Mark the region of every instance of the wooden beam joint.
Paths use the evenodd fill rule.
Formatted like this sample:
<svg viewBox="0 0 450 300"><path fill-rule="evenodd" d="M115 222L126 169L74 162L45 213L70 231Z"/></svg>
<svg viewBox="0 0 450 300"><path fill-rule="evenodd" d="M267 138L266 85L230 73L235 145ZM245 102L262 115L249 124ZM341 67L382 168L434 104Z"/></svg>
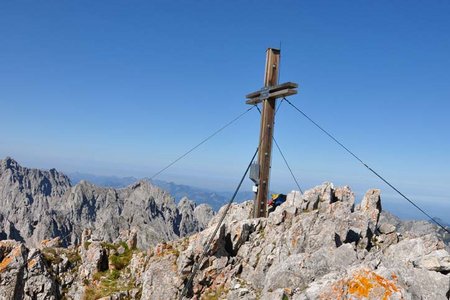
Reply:
<svg viewBox="0 0 450 300"><path fill-rule="evenodd" d="M246 96L247 99L246 104L254 105L259 103L267 99L274 99L286 97L292 95L297 94L298 84L291 82L287 82L279 85L262 88L261 90L251 93Z"/></svg>

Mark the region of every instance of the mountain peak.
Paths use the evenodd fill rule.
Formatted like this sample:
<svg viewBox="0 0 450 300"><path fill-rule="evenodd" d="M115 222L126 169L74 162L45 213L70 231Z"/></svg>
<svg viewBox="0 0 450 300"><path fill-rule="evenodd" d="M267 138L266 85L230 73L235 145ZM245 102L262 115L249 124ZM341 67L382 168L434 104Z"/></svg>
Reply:
<svg viewBox="0 0 450 300"><path fill-rule="evenodd" d="M17 161L12 158L8 156L2 160L0 160L0 165L3 170L10 169L14 169L20 167L20 166Z"/></svg>
<svg viewBox="0 0 450 300"><path fill-rule="evenodd" d="M145 180L139 181L127 187L119 189L98 186L88 181L81 181L72 187L68 177L54 169L48 171L23 167L19 166L17 162L9 157L1 160L1 170L9 170L0 172L0 237L18 240L24 242L29 246L38 246L41 240L60 237L63 245L72 245L80 243L82 233L85 228L91 228L93 236L112 242L119 235L120 231L135 227L141 231L137 244L141 248L153 245L162 240L170 240L196 232L204 228L212 215L204 214L199 215L199 221L194 213L195 205L191 207L183 207L183 211L178 209L172 196L167 192ZM181 224L182 215L186 216Z"/></svg>
<svg viewBox="0 0 450 300"><path fill-rule="evenodd" d="M179 208L184 207L193 207L193 209L196 205L195 202L189 199L187 198L189 197L182 197L179 202L178 205Z"/></svg>

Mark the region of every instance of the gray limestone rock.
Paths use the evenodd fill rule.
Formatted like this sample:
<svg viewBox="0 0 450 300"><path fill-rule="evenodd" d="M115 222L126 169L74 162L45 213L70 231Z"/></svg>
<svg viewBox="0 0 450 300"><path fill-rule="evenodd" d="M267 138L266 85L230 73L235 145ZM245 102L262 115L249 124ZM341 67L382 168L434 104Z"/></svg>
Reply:
<svg viewBox="0 0 450 300"><path fill-rule="evenodd" d="M1 227L0 238L5 239L12 239L26 243L29 247L40 247L41 241L60 237L59 242L64 246L81 244L83 230L87 228L91 229L91 240L101 240L111 242L117 239L121 231L132 230L141 233L136 236L136 241L129 241L139 248L144 248L162 241L170 240L197 232L204 229L209 220L213 215L213 211L206 205L197 206L194 202L184 198L177 207L171 195L146 181L141 181L122 189L102 188L84 181L72 187L68 178L54 169L46 171L21 167L17 162L10 158L0 160L0 223Z"/></svg>
<svg viewBox="0 0 450 300"><path fill-rule="evenodd" d="M378 189L370 189L365 195L359 206L359 210L365 215L367 216L370 221L370 230L374 233L377 226L380 215L382 209L381 204L381 196L380 198L381 191Z"/></svg>
<svg viewBox="0 0 450 300"><path fill-rule="evenodd" d="M58 294L57 284L54 279L51 275L41 254L38 250L31 250L28 254L26 271L27 269L26 275L23 279L25 283L24 288L23 295L24 293L23 299L28 299L33 300L37 299L46 300L56 300L59 293Z"/></svg>
<svg viewBox="0 0 450 300"><path fill-rule="evenodd" d="M54 300L58 298L58 292L56 283L50 274L39 250L28 250L22 243L10 240L0 241L0 299L26 299L32 300L36 299L41 300L47 299Z"/></svg>
<svg viewBox="0 0 450 300"><path fill-rule="evenodd" d="M67 233L68 238L57 234L62 240L39 241L39 250L28 248L19 241L0 241L0 299L59 299L63 296L68 299L177 299L197 262L199 267L187 295L195 299L401 299L450 299L450 253L443 234L435 226L425 222L404 222L382 211L380 190L369 190L360 205L356 206L353 192L347 187L335 187L327 182L302 194L294 191L288 195L287 200L266 218L252 219L253 201L230 205L229 211L212 240L206 256L200 262L206 245L225 211L225 206L209 222L212 212L206 207L197 205L185 198L176 206L170 195L146 182L140 182L121 190L99 188L85 182L71 188L69 182L64 190L56 188L57 182L65 180L56 174L35 172L37 178L53 176L51 190L37 188L39 180L19 178L30 174L11 160L1 162L0 182L7 187L0 187L4 207L17 207L17 214L29 221L11 218L2 210L0 216L4 236L14 236L29 244L42 235L38 228L44 223L52 233ZM66 239L79 245L70 249L59 247ZM28 207L10 202L28 200ZM30 229L30 220L37 220L34 231ZM204 227L204 231L191 235L186 235ZM24 197L23 191L30 191L31 198ZM48 207L51 213L44 212L40 207ZM144 252L138 249L148 245L149 249ZM114 287L106 294L105 287ZM162 240L154 246L155 240Z"/></svg>
<svg viewBox="0 0 450 300"><path fill-rule="evenodd" d="M28 253L28 249L26 249L24 245L19 242L9 240L0 241L0 257L1 261L0 266L0 299L22 299L24 296L24 286L25 284L24 279L26 271L26 265Z"/></svg>
<svg viewBox="0 0 450 300"><path fill-rule="evenodd" d="M89 243L82 246L80 251L82 262L82 264L79 270L79 274L82 280L92 280L92 278L95 273L104 271L108 269L108 251L104 248L100 242L96 241L95 242Z"/></svg>
<svg viewBox="0 0 450 300"><path fill-rule="evenodd" d="M383 234L388 234L393 233L396 229L396 227L394 225L386 223L383 223L379 226L378 230Z"/></svg>
<svg viewBox="0 0 450 300"><path fill-rule="evenodd" d="M173 268L174 260L176 259L173 255L169 255L150 263L143 277L142 295L142 299L175 299L174 295L178 293L177 281L175 280L177 277L176 273Z"/></svg>
<svg viewBox="0 0 450 300"><path fill-rule="evenodd" d="M406 231L400 235L396 230L396 226L401 226L401 220L394 226L381 217L380 190L369 190L358 207L354 208L354 195L348 187L335 188L330 184L326 183L305 193L300 198L298 194L288 195L288 200L266 218L251 219L252 202L232 205L229 213L214 240L207 258L201 265L190 294L196 297L211 295L212 289L218 292L213 296L222 299L421 299L447 299L450 288L450 277L448 269L449 252L437 231L413 238ZM183 281L190 274L194 262L198 260L205 244L220 217L220 213L211 220L209 229L190 237L186 249L180 253L176 262L178 272L169 274ZM180 286L176 283L157 291L161 295L170 295L174 298L179 296ZM153 282L153 287L148 280L145 289L153 289L157 286L165 286L159 282ZM155 276L156 267L152 267L152 278L168 276L162 273Z"/></svg>
<svg viewBox="0 0 450 300"><path fill-rule="evenodd" d="M198 206L192 201L185 197L180 200L177 207L180 220L178 226L178 235L182 237L204 229L205 229L208 223L214 215L214 212L210 206L205 204L202 204Z"/></svg>
<svg viewBox="0 0 450 300"><path fill-rule="evenodd" d="M194 208L194 218L197 220L198 224L198 228L199 230L203 230L207 228L208 226L209 221L212 219L215 214L213 210L210 205L204 204L200 204Z"/></svg>

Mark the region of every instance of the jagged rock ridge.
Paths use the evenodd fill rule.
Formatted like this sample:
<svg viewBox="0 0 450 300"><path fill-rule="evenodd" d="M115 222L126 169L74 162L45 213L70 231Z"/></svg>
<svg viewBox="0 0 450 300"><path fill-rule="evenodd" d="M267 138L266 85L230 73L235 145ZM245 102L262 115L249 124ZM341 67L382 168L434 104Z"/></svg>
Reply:
<svg viewBox="0 0 450 300"><path fill-rule="evenodd" d="M203 229L213 214L212 208L203 204L198 206L192 201L185 199L176 205L173 198L166 192L146 181L140 181L124 189L101 188L84 181L72 187L68 177L54 169L47 171L24 168L11 158L0 160L0 224L3 225L0 234L0 239L11 239L23 242L32 247L37 247L42 240L57 237L61 237L63 245L80 244L83 229L88 228L92 230L93 239L112 241L118 237L121 230L127 230L134 229L140 232L137 242L138 248L145 248L156 243L181 237Z"/></svg>
<svg viewBox="0 0 450 300"><path fill-rule="evenodd" d="M450 299L450 247L443 242L444 233L434 226L422 226L420 222L406 226L388 214L381 215L380 190L369 190L360 204L355 206L354 195L348 187L335 188L327 183L305 192L304 196L297 192L289 193L287 201L266 218L252 219L253 202L233 205L212 244L208 257L202 264L187 295L193 299L265 299L269 300L344 299ZM221 212L210 221L208 228L201 232L175 241L161 243L145 252L134 250L137 231L124 231L113 244L96 241L89 230L84 231L81 246L70 249L51 246L58 241L46 241L39 250L29 250L18 242L6 241L0 242L0 296L9 298L15 289L25 299L119 299L177 299L204 247L219 220ZM10 278L8 286L2 278Z"/></svg>
<svg viewBox="0 0 450 300"><path fill-rule="evenodd" d="M419 235L406 231L400 234L395 225L380 219L381 203L380 190L369 190L360 204L354 206L354 195L348 187L335 188L329 183L305 192L301 197L298 193L289 194L287 201L267 218L251 219L252 202L241 205L235 205L222 226L214 242L207 261L203 263L188 294L195 299L206 299L211 296L223 299L415 299L448 299L450 295L450 248L443 241L444 232L434 226L423 228ZM210 223L210 227L201 233L190 237L188 246L175 242L170 246L179 250L180 254L151 258L143 279L143 299L155 299L174 298L178 296L194 263L200 256L202 248L218 220L218 215ZM178 268L162 272L160 266L174 263Z"/></svg>

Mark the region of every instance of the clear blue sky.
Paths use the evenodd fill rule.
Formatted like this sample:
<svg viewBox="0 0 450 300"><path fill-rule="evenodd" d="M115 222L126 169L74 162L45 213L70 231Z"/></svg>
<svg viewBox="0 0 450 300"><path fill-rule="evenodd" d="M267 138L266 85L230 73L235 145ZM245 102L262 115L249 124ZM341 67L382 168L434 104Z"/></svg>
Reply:
<svg viewBox="0 0 450 300"><path fill-rule="evenodd" d="M450 213L448 192L450 157L449 127L450 93L450 1L103 1L56 1L0 1L0 156L12 156L25 166L124 176L149 176L210 133L246 109L244 95L262 87L266 47L282 47L281 81L294 81L300 83L300 93L291 99L319 123L333 133L369 164L434 214L444 218ZM360 196L363 191L373 187L382 188L386 206L405 216L416 216L406 203L394 196L392 192L284 103L277 118L276 136L302 185L307 188L325 181L352 186ZM165 173L159 178L216 189L230 189L236 184L256 145L259 128L259 114L253 110L244 118ZM295 187L276 150L273 159L273 190L289 190Z"/></svg>

